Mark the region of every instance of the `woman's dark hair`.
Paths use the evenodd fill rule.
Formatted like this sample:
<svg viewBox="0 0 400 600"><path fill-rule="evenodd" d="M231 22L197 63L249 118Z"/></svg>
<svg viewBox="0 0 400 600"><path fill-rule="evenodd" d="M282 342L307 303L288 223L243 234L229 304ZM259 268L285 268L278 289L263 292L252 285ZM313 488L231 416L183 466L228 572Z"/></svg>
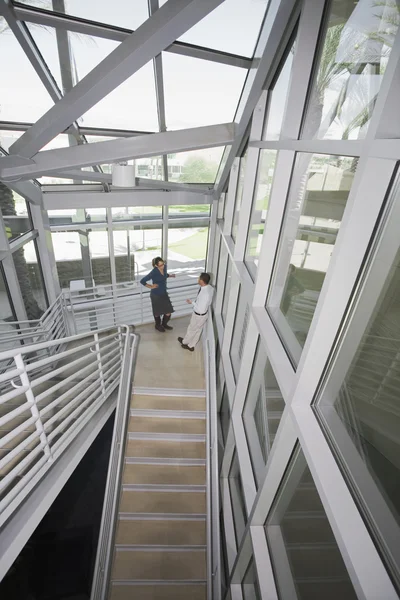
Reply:
<svg viewBox="0 0 400 600"><path fill-rule="evenodd" d="M152 261L152 266L155 267L157 266L160 261L164 262L162 258L158 256L159 257L154 258Z"/></svg>

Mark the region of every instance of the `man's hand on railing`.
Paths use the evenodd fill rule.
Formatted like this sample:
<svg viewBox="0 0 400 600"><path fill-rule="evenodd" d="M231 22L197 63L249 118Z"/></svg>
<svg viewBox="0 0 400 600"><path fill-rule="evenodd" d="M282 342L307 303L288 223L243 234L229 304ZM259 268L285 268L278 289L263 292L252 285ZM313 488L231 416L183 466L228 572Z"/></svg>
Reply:
<svg viewBox="0 0 400 600"><path fill-rule="evenodd" d="M192 300L188 299L186 301L187 304L192 304Z"/></svg>

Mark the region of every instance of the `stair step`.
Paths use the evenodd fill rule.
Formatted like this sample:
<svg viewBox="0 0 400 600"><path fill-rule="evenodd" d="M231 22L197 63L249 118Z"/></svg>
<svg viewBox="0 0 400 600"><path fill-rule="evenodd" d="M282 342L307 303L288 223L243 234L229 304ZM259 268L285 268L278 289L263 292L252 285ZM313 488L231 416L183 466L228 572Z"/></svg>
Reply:
<svg viewBox="0 0 400 600"><path fill-rule="evenodd" d="M124 545L166 545L170 546L175 545L206 545L206 525L205 521L187 520L185 521L179 520L133 520L119 519L117 529L116 539L115 543Z"/></svg>
<svg viewBox="0 0 400 600"><path fill-rule="evenodd" d="M155 396L149 395L133 394L131 402L131 408L136 409L172 410L181 411L205 411L206 407L206 402L205 398L195 397L163 396Z"/></svg>
<svg viewBox="0 0 400 600"><path fill-rule="evenodd" d="M193 411L182 410L152 409L134 408L130 408L130 415L133 417L164 418L173 419L190 419L192 420L197 419L206 420L206 411Z"/></svg>
<svg viewBox="0 0 400 600"><path fill-rule="evenodd" d="M206 438L206 434L184 433L172 433L150 432L128 432L128 439L139 440L157 441L161 440L179 442L205 442Z"/></svg>
<svg viewBox="0 0 400 600"><path fill-rule="evenodd" d="M131 600L135 598L142 600L186 600L190 597L190 600L206 600L207 590L205 584L194 584L182 583L184 584L171 583L169 584L164 582L159 584L142 584L122 583L124 584L112 583L110 591L110 600Z"/></svg>
<svg viewBox="0 0 400 600"><path fill-rule="evenodd" d="M112 573L112 580L167 580L204 581L206 578L206 552L204 549L198 550L181 550L168 548L163 551L151 549L147 550L122 549L116 549Z"/></svg>
<svg viewBox="0 0 400 600"><path fill-rule="evenodd" d="M183 419L158 417L153 417L136 416L130 417L129 424L129 432L171 433L196 434L204 434L206 429L206 423L204 419L191 419L187 418Z"/></svg>
<svg viewBox="0 0 400 600"><path fill-rule="evenodd" d="M125 464L148 465L154 465L185 466L206 466L206 459L180 458L151 457L129 457L129 456L125 458Z"/></svg>
<svg viewBox="0 0 400 600"><path fill-rule="evenodd" d="M204 466L159 465L125 464L123 475L123 484L152 484L185 485L205 485L206 481L206 474Z"/></svg>
<svg viewBox="0 0 400 600"><path fill-rule="evenodd" d="M206 492L151 491L141 491L123 490L121 497L120 512L125 513L159 513L204 514L206 511Z"/></svg>
<svg viewBox="0 0 400 600"><path fill-rule="evenodd" d="M204 459L206 455L205 441L181 441L155 440L129 439L125 449L125 457L148 457L171 458L189 458Z"/></svg>

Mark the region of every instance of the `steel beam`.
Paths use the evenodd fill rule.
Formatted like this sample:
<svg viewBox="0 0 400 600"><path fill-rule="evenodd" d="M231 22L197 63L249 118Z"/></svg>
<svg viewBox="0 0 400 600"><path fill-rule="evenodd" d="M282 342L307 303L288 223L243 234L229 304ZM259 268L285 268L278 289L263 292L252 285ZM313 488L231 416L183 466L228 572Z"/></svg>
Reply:
<svg viewBox="0 0 400 600"><path fill-rule="evenodd" d="M7 182L7 186L28 201L35 205L42 206L42 191L39 185L34 183L31 181L11 181Z"/></svg>
<svg viewBox="0 0 400 600"><path fill-rule="evenodd" d="M271 0L256 48L252 66L246 81L235 119L237 125L236 136L231 148L227 161L217 176L217 184L215 194L215 198L219 197L223 190L235 157L240 148L251 118L264 86L268 77L272 78L275 57L282 46L282 41L287 33L290 22L294 20L293 16L298 0Z"/></svg>
<svg viewBox="0 0 400 600"><path fill-rule="evenodd" d="M42 10L16 3L15 10L16 17L21 21L30 22L45 26L52 27L86 35L122 42L134 32L132 30L103 24L65 15L54 14L50 11ZM164 50L173 53L192 57L246 69L251 67L252 62L249 58L181 42L174 42Z"/></svg>
<svg viewBox="0 0 400 600"><path fill-rule="evenodd" d="M112 183L112 175L107 173L74 169L76 170L57 171L53 172L51 176L63 179L71 179L77 181L88 181Z"/></svg>
<svg viewBox="0 0 400 600"><path fill-rule="evenodd" d="M29 179L49 173L76 168L158 155L226 145L231 144L234 138L235 128L233 123L224 124L167 132L137 137L114 140L39 152L31 159L14 156L7 156L0 159L0 179L8 180Z"/></svg>
<svg viewBox="0 0 400 600"><path fill-rule="evenodd" d="M200 3L195 0L169 0L111 53L60 100L11 146L10 153L27 157L31 157L61 132L68 128L73 122L131 76L174 41L224 1L222 0L204 0Z"/></svg>
<svg viewBox="0 0 400 600"><path fill-rule="evenodd" d="M88 208L93 207L100 208L114 206L151 206L170 205L193 204L210 204L210 196L182 191L173 191L169 192L157 190L146 190L130 189L128 190L113 190L109 193L99 192L92 192L89 194L84 191L80 192L44 193L43 196L44 208L47 210L53 209L70 208L81 208L83 205ZM192 219L188 216L188 220Z"/></svg>

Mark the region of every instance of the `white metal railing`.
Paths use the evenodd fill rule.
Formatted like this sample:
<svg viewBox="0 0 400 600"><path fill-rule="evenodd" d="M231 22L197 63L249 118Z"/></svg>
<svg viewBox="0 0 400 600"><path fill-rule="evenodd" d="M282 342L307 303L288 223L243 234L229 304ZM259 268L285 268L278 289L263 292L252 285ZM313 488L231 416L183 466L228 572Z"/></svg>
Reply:
<svg viewBox="0 0 400 600"><path fill-rule="evenodd" d="M55 348L60 348L60 340L56 339L5 351L0 354L0 360L9 362L8 370L0 375L3 392L0 398L0 526L6 521L21 502L51 467L54 462L71 443L96 412L108 399L120 383L122 372L127 362L129 327L121 326L63 338L64 350L54 355ZM40 351L45 351L45 358L40 357Z"/></svg>
<svg viewBox="0 0 400 600"><path fill-rule="evenodd" d="M71 317L70 329L76 333L93 330L123 323L138 325L151 322L153 318L150 297L150 290L141 285L139 281L111 285L97 286L74 292L68 291L64 293L66 309ZM188 297L195 296L197 288L197 279L190 277L179 277L175 280L171 279L168 291L175 310L175 316L183 316L191 312L191 308L185 303Z"/></svg>
<svg viewBox="0 0 400 600"><path fill-rule="evenodd" d="M130 401L132 390L132 374L134 367L139 338L136 334L132 339L131 350L125 354L123 368L124 375L119 390L115 419L113 437L111 445L109 464L103 507L102 517L99 534L97 551L91 591L91 600L102 600L106 599L111 569L111 565L118 512L118 506L124 461L124 454L125 450L124 443L128 429L130 406Z"/></svg>
<svg viewBox="0 0 400 600"><path fill-rule="evenodd" d="M206 470L207 492L207 600L221 600L221 569L220 558L219 485L218 442L218 432L216 374L216 357L215 340L212 319L209 317L203 337L203 345L206 381L207 434Z"/></svg>

